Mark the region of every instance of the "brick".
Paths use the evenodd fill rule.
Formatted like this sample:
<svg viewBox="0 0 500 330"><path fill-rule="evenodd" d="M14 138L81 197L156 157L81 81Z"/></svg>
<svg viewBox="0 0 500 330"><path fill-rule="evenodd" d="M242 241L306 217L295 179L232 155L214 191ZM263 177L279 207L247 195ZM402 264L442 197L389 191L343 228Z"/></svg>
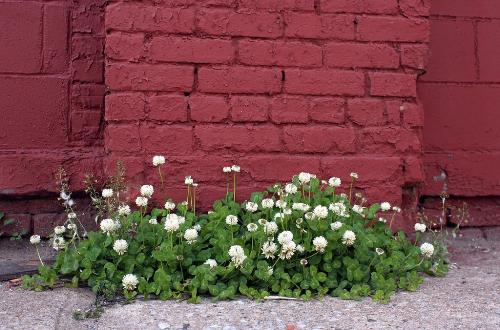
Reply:
<svg viewBox="0 0 500 330"><path fill-rule="evenodd" d="M239 0L239 8L246 9L259 9L272 11L291 10L314 11L314 0Z"/></svg>
<svg viewBox="0 0 500 330"><path fill-rule="evenodd" d="M364 77L363 73L344 70L305 70L292 69L286 70L285 89L288 93L295 94L328 95L364 95Z"/></svg>
<svg viewBox="0 0 500 330"><path fill-rule="evenodd" d="M370 153L392 155L403 153L418 152L419 154L422 150L422 145L418 133L412 130L393 127L375 127L371 128L366 128L358 131L358 140L360 148L359 153Z"/></svg>
<svg viewBox="0 0 500 330"><path fill-rule="evenodd" d="M231 117L232 121L237 122L264 122L268 120L269 104L269 99L265 97L253 96L232 96L230 100L231 108Z"/></svg>
<svg viewBox="0 0 500 330"><path fill-rule="evenodd" d="M144 119L145 115L145 98L142 94L138 93L114 93L106 96L106 110L105 117L106 121L133 120L140 120Z"/></svg>
<svg viewBox="0 0 500 330"><path fill-rule="evenodd" d="M1 2L0 7L0 43L2 47L0 54L0 72L15 73L35 73L40 71L42 64L41 54L42 44L42 8L39 3L29 2Z"/></svg>
<svg viewBox="0 0 500 330"><path fill-rule="evenodd" d="M365 126L374 126L381 125L385 124L384 111L385 113L385 104L383 100L371 99L352 99L348 101L348 109L349 117L351 121L358 125Z"/></svg>
<svg viewBox="0 0 500 330"><path fill-rule="evenodd" d="M30 233L31 227L31 214L14 214L6 213L0 222L0 233L3 233L1 237L16 235L21 234L24 236ZM12 223L8 225L4 225L4 221L12 219Z"/></svg>
<svg viewBox="0 0 500 330"><path fill-rule="evenodd" d="M491 21L489 22L478 22L478 34L477 38L478 46L479 74L479 79L482 81L500 81L500 69L498 66L498 59L500 55L500 51L496 44L500 37L500 23L497 21ZM462 68L463 71L466 68Z"/></svg>
<svg viewBox="0 0 500 330"><path fill-rule="evenodd" d="M80 33L104 36L104 9L104 1L100 0L96 0L95 2L91 1L79 1L71 12L71 25L73 33Z"/></svg>
<svg viewBox="0 0 500 330"><path fill-rule="evenodd" d="M430 46L431 51L428 65L427 66L427 73L421 78L431 81L471 81L476 79L475 58L475 48L474 44L475 36L473 24L471 21L431 20L432 36ZM453 40L459 34L461 42L454 42L450 43L449 40Z"/></svg>
<svg viewBox="0 0 500 330"><path fill-rule="evenodd" d="M163 121L170 122L183 122L187 121L188 117L188 103L186 97L179 95L158 95L156 96L151 96L148 100L148 119L153 120Z"/></svg>
<svg viewBox="0 0 500 330"><path fill-rule="evenodd" d="M404 159L404 179L405 183L420 183L424 181L423 160L419 157L409 156Z"/></svg>
<svg viewBox="0 0 500 330"><path fill-rule="evenodd" d="M112 33L107 35L106 40L106 54L109 58L117 60L138 61L144 54L144 34L140 33L134 34L129 34L117 32L118 33Z"/></svg>
<svg viewBox="0 0 500 330"><path fill-rule="evenodd" d="M300 172L305 171L312 173L320 173L320 162L318 157L310 155L306 156L290 155L268 155L264 156L254 155L243 157L239 158L239 164L248 171L251 177L255 180L259 181L274 182L278 181L285 182L289 181L292 177Z"/></svg>
<svg viewBox="0 0 500 330"><path fill-rule="evenodd" d="M266 12L234 12L233 10L219 9L203 9L198 12L198 27L202 33L221 36L242 36L253 37L276 38L282 35L283 29L280 15Z"/></svg>
<svg viewBox="0 0 500 330"><path fill-rule="evenodd" d="M393 17L371 16L363 16L358 18L358 35L360 40L367 41L395 41L399 42L404 41L415 42L420 41L424 42L428 41L430 29L428 20L424 19Z"/></svg>
<svg viewBox="0 0 500 330"><path fill-rule="evenodd" d="M395 49L385 44L370 44L348 43L340 43L334 42L326 45L325 50L325 61L327 66L334 67L356 67L379 68L399 68L399 57Z"/></svg>
<svg viewBox="0 0 500 330"><path fill-rule="evenodd" d="M68 63L68 12L66 8L62 6L50 5L46 5L44 8L43 35L43 72L56 73L63 72L67 69Z"/></svg>
<svg viewBox="0 0 500 330"><path fill-rule="evenodd" d="M106 128L106 132L105 145L106 151L112 151L133 153L137 153L141 148L141 143L139 133L139 127L136 125L108 125Z"/></svg>
<svg viewBox="0 0 500 330"><path fill-rule="evenodd" d="M337 15L333 14L327 14L317 15L313 13L297 13L289 12L285 14L285 21L286 25L285 32L285 36L292 37L318 39L332 39L332 38L348 40L353 40L355 36L354 21L354 17L350 15L345 15L341 14Z"/></svg>
<svg viewBox="0 0 500 330"><path fill-rule="evenodd" d="M33 233L44 237L48 237L53 234L54 227L59 225L63 225L67 218L65 214L59 213L51 213L47 214L37 214L33 216Z"/></svg>
<svg viewBox="0 0 500 330"><path fill-rule="evenodd" d="M1 134L0 149L12 149L23 148L27 149L40 148L55 148L65 146L67 138L68 81L64 79L48 77L10 76L0 76L0 109L4 109L0 123L0 130Z"/></svg>
<svg viewBox="0 0 500 330"><path fill-rule="evenodd" d="M103 114L99 111L93 111L77 112L75 111L71 113L70 118L71 135L73 139L89 140L93 140L98 139L101 129L102 116Z"/></svg>
<svg viewBox="0 0 500 330"><path fill-rule="evenodd" d="M188 8L170 8L162 6L154 6L139 4L135 4L115 3L106 7L106 29L129 31L141 31L150 32L159 31L165 33L189 33L194 31L195 13L194 9Z"/></svg>
<svg viewBox="0 0 500 330"><path fill-rule="evenodd" d="M344 123L345 119L345 100L341 98L318 97L311 100L311 104L309 108L309 115L311 120L324 123L333 123L340 124Z"/></svg>
<svg viewBox="0 0 500 330"><path fill-rule="evenodd" d="M74 81L83 82L99 83L103 82L104 78L104 61L93 57L83 57L85 58L74 59L71 64L72 77Z"/></svg>
<svg viewBox="0 0 500 330"><path fill-rule="evenodd" d="M412 68L421 70L427 67L429 52L429 48L427 45L419 44L415 45L411 44L412 45L401 45L401 65Z"/></svg>
<svg viewBox="0 0 500 330"><path fill-rule="evenodd" d="M225 97L217 96L196 95L189 97L189 103L191 111L191 119L198 122L218 122L225 121L228 117L230 108L228 102Z"/></svg>
<svg viewBox="0 0 500 330"><path fill-rule="evenodd" d="M380 156L376 157L372 156L363 156L340 157L327 157L321 158L321 166L324 172L328 177L333 176L338 176L345 182L350 182L350 172L356 172L359 176L359 181L363 183L368 182L396 182L400 180L402 173L402 160L398 157L394 157Z"/></svg>
<svg viewBox="0 0 500 330"><path fill-rule="evenodd" d="M424 113L423 107L421 104L405 103L401 107L403 114L403 122L406 127L423 127L424 121L423 117Z"/></svg>
<svg viewBox="0 0 500 330"><path fill-rule="evenodd" d="M234 57L234 50L231 40L185 37L154 37L151 42L149 55L152 59L157 61L176 62L209 63L228 63L232 61Z"/></svg>
<svg viewBox="0 0 500 330"><path fill-rule="evenodd" d="M416 97L416 75L412 74L392 73L386 73L376 72L370 74L371 86L370 90L370 94L376 96L388 96L411 97Z"/></svg>
<svg viewBox="0 0 500 330"><path fill-rule="evenodd" d="M453 5L450 5L449 1L445 0L432 0L431 15L459 16L460 17L473 17L496 18L500 17L500 9L496 0L476 0L472 2L467 0L457 0L453 1Z"/></svg>
<svg viewBox="0 0 500 330"><path fill-rule="evenodd" d="M301 42L293 42L250 40L243 40L239 42L239 59L241 63L251 65L269 65L288 66L311 67L318 67L322 65L322 51L320 47L311 43Z"/></svg>
<svg viewBox="0 0 500 330"><path fill-rule="evenodd" d="M71 107L72 111L102 111L104 107L105 86L98 84L78 84L74 83L71 87Z"/></svg>
<svg viewBox="0 0 500 330"><path fill-rule="evenodd" d="M228 149L236 151L242 151L246 152L255 151L280 151L282 148L280 137L280 129L273 126L241 126L197 126L195 129L195 135L200 145L201 149L209 151Z"/></svg>
<svg viewBox="0 0 500 330"><path fill-rule="evenodd" d="M298 126L292 126L284 128L284 144L288 151L292 153L340 153L340 154L352 152L356 151L356 138L354 130L346 128L315 126L308 127Z"/></svg>
<svg viewBox="0 0 500 330"><path fill-rule="evenodd" d="M167 155L183 155L192 153L193 149L193 131L191 127L171 125L150 125L146 126L141 126L140 131L140 137L146 151L153 152L160 152Z"/></svg>
<svg viewBox="0 0 500 330"><path fill-rule="evenodd" d="M331 12L338 12L361 13L384 14L396 14L398 11L398 4L397 0L320 0L321 11L326 13Z"/></svg>
<svg viewBox="0 0 500 330"><path fill-rule="evenodd" d="M279 98L273 98L271 102L270 111L270 117L273 122L278 124L283 123L308 123L308 110L309 104L307 100L303 98L299 97L281 97Z"/></svg>
<svg viewBox="0 0 500 330"><path fill-rule="evenodd" d="M388 121L389 124L401 125L402 106L402 102L398 100L392 100L386 102L386 109Z"/></svg>
<svg viewBox="0 0 500 330"><path fill-rule="evenodd" d="M428 16L430 12L431 4L431 0L400 0L399 3L402 13L406 16ZM455 5L454 3L453 6Z"/></svg>
<svg viewBox="0 0 500 330"><path fill-rule="evenodd" d="M198 76L198 88L200 92L217 93L278 93L281 89L281 72L277 69L259 68L239 67L233 66L229 67L204 67L199 69Z"/></svg>
<svg viewBox="0 0 500 330"><path fill-rule="evenodd" d="M108 66L107 70L106 79L107 85L114 90L156 91L181 91L188 92L192 90L194 79L194 69L190 66L162 65L138 64L113 64Z"/></svg>

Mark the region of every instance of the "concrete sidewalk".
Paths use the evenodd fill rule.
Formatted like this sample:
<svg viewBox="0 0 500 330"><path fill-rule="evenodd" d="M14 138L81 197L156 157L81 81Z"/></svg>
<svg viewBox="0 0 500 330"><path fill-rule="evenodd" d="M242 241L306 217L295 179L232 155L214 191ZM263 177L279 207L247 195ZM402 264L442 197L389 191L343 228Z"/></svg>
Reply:
<svg viewBox="0 0 500 330"><path fill-rule="evenodd" d="M95 299L88 289L60 289L39 293L23 290L4 283L0 284L0 329L7 329L290 329L385 329L389 328L410 329L500 329L500 228L491 228L486 230L470 229L463 231L464 236L455 240L452 246L454 266L446 278L427 278L419 291L414 293L401 292L395 295L388 305L377 304L368 299L361 301L347 301L331 298L306 302L294 301L266 301L259 303L244 299L214 303L207 299L197 305L176 301L139 301L126 305L117 304L107 307L100 318L80 321L73 320L73 310L89 308Z"/></svg>

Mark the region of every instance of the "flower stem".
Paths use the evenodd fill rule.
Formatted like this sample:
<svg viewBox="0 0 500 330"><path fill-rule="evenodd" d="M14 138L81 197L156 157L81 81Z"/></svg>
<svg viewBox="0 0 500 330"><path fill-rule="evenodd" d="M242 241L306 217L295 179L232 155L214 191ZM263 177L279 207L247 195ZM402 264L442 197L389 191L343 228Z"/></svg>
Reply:
<svg viewBox="0 0 500 330"><path fill-rule="evenodd" d="M233 199L235 203L236 201L236 173L234 173L233 176Z"/></svg>
<svg viewBox="0 0 500 330"><path fill-rule="evenodd" d="M43 261L42 260L41 256L39 252L38 246L35 246L37 254L42 266L45 266Z"/></svg>

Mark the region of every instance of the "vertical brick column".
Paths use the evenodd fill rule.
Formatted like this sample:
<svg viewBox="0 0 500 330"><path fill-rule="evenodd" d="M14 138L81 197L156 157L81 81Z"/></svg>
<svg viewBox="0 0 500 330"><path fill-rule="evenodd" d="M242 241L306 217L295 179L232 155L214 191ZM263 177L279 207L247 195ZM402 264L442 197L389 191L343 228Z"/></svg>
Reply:
<svg viewBox="0 0 500 330"><path fill-rule="evenodd" d="M221 166L236 163L242 166L241 184L242 198L247 197L249 191L263 188L276 180L286 180L297 171L310 171L325 177L336 175L347 181L350 171L360 172L359 186L370 198L386 200L412 208L416 201L418 185L422 182L422 108L417 98L416 83L418 74L424 69L429 38L428 1L398 0L320 0L281 1L267 0L176 0L157 2L112 1L106 8L106 83L110 92L106 99L106 124L105 145L108 170L117 159L124 159L135 185L158 182L149 158L158 153L167 156L167 182L174 197L181 199L184 193L181 184L184 175L192 175L200 184L201 199L205 207L215 198L223 196L226 184Z"/></svg>

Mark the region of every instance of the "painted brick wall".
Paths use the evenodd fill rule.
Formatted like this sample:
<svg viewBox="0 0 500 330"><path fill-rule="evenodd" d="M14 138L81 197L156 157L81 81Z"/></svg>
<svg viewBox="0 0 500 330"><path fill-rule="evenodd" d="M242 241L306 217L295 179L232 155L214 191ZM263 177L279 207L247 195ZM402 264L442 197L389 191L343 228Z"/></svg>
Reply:
<svg viewBox="0 0 500 330"><path fill-rule="evenodd" d="M53 173L62 164L72 175L76 190L82 189L81 180L86 171L102 171L102 135L104 100L104 0L24 1L0 1L0 107L2 116L0 123L0 211L7 213L7 217L16 220L16 225L0 228L0 232L19 232L23 230L41 232L60 219L61 208L53 199L56 190Z"/></svg>
<svg viewBox="0 0 500 330"><path fill-rule="evenodd" d="M431 31L430 56L427 73L421 77L419 84L419 92L425 107L425 117L424 134L426 181L423 204L428 209L439 208L439 195L445 185L448 192L452 196L451 205L459 206L464 202L469 203L471 219L468 225L500 225L500 153L500 118L498 114L500 107L500 71L498 63L500 56L500 2L493 0L468 1L464 0L433 0L431 15ZM455 220L457 210L451 209L451 219Z"/></svg>
<svg viewBox="0 0 500 330"><path fill-rule="evenodd" d="M226 186L221 166L236 163L242 166L240 198L245 198L251 190L263 188L276 180L286 180L301 169L325 176L337 175L346 181L351 171L358 171L361 177L359 185L370 198L388 200L412 210L416 202L418 185L424 181L421 158L423 111L416 94L417 75L424 69L429 37L429 1L411 0L320 0L265 1L261 0L170 0L166 1L113 1L106 8L106 83L110 92L106 97L106 128L105 137L106 165L108 172L117 159L124 159L134 184L157 183L156 173L149 163L153 154L165 154L168 159L167 174L168 194L180 199L186 194L182 184L184 175L192 175L200 184L201 201L205 204L223 196Z"/></svg>

